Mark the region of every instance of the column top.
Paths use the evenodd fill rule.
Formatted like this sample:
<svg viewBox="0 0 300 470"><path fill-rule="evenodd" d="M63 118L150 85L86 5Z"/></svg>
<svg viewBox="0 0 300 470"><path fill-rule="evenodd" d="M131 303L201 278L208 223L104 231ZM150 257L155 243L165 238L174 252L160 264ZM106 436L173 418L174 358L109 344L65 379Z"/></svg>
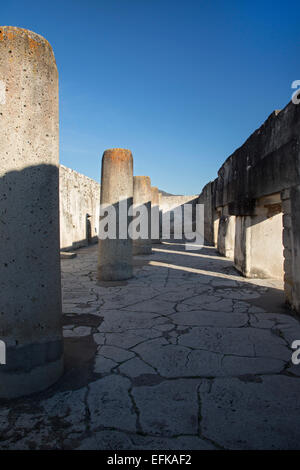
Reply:
<svg viewBox="0 0 300 470"><path fill-rule="evenodd" d="M49 47L51 47L50 43L42 36L30 30L22 28L11 26L0 26L0 41L3 41L5 37L6 37L11 40L17 37L27 37L40 44L45 43L49 45Z"/></svg>
<svg viewBox="0 0 300 470"><path fill-rule="evenodd" d="M103 160L108 158L117 163L119 161L125 161L130 160L134 157L132 157L132 153L130 150L121 148L111 148L113 149L108 149L104 151L102 158Z"/></svg>

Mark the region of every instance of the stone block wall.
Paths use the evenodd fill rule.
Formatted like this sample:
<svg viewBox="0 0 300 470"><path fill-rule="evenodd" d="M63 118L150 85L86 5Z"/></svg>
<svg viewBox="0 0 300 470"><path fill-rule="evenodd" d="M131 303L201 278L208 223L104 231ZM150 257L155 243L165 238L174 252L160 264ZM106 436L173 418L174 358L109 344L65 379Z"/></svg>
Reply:
<svg viewBox="0 0 300 470"><path fill-rule="evenodd" d="M178 196L166 196L159 192L159 200L160 222L163 227L165 220L166 222L170 219L170 230L171 238L175 237L174 236L174 220L182 220L182 223L184 223L184 205L187 204L195 205L198 201L198 195ZM183 238L178 236L177 238ZM179 227L179 224L176 225ZM176 233L175 236L176 239Z"/></svg>
<svg viewBox="0 0 300 470"><path fill-rule="evenodd" d="M99 210L100 206L100 184L94 180L60 164L59 174L60 196L60 244L61 250L67 251L88 245L88 233L90 230L90 243L98 241ZM183 214L183 208L184 204L196 204L198 197L197 195L185 196L166 196L159 193L160 224L163 217L170 216L171 222L171 236L174 235L174 209L180 209L179 213ZM91 216L87 220L87 214Z"/></svg>
<svg viewBox="0 0 300 470"><path fill-rule="evenodd" d="M234 259L235 267L247 277L270 277L280 279L284 278L285 294L287 302L296 310L300 310L300 173L300 107L291 102L282 110L273 112L261 127L254 132L240 148L230 155L218 171L218 177L204 187L199 197L199 201L205 203L205 238L208 243L216 245L219 252L223 255Z"/></svg>
<svg viewBox="0 0 300 470"><path fill-rule="evenodd" d="M252 216L229 216L236 219L236 224L235 237L233 246L235 265L238 270L246 277L270 278L283 279L283 256L282 233L283 228L282 211L280 200L280 194L278 193L268 197L264 197L256 201L255 209ZM223 237L219 230L220 239Z"/></svg>
<svg viewBox="0 0 300 470"><path fill-rule="evenodd" d="M214 192L215 185L215 181L207 183L203 189L198 199L198 204L204 204L204 236L207 243L214 245L215 243L215 231L217 235L217 231L215 228L214 220L218 220L217 213L215 209L215 190Z"/></svg>
<svg viewBox="0 0 300 470"><path fill-rule="evenodd" d="M99 220L100 196L100 184L94 180L60 164L59 173L60 197L60 244L61 250L68 251L97 241Z"/></svg>

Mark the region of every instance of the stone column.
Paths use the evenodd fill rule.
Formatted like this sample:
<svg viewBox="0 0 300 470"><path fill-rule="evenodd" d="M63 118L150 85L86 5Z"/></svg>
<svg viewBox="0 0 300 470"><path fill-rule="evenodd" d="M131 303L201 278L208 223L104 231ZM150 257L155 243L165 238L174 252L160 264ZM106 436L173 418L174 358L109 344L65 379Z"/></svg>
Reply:
<svg viewBox="0 0 300 470"><path fill-rule="evenodd" d="M54 383L63 372L63 346L62 339L59 240L59 161L58 76L55 60L51 46L43 37L23 29L5 26L0 28L0 225L0 340L6 343L6 365L0 365L0 398L13 398L42 390Z"/></svg>
<svg viewBox="0 0 300 470"><path fill-rule="evenodd" d="M152 231L151 235L152 239L152 244L157 244L161 243L160 236L160 224L161 226L159 207L159 191L157 187L151 187L151 227Z"/></svg>
<svg viewBox="0 0 300 470"><path fill-rule="evenodd" d="M99 234L98 267L98 278L103 281L114 281L125 280L131 278L133 273L132 262L132 240L128 235L128 229L131 218L128 215L128 209L133 203L133 159L130 151L123 149L111 149L104 152L102 160L101 189L101 219L107 218L110 211L112 211L112 216L108 224L115 224L115 239L110 235L103 240L100 229ZM107 227L114 232L114 226ZM103 212L106 207L108 212Z"/></svg>
<svg viewBox="0 0 300 470"><path fill-rule="evenodd" d="M133 241L133 252L135 255L142 254L152 254L151 227L151 182L150 177L146 176L134 176L133 193L133 199L134 207L135 211L140 212L140 216L138 216L144 228L147 228L147 238L139 238Z"/></svg>
<svg viewBox="0 0 300 470"><path fill-rule="evenodd" d="M159 232L160 242L163 238L162 233L162 221L163 213L162 206L163 196L161 192L159 192L158 195L159 214L159 222L160 220Z"/></svg>

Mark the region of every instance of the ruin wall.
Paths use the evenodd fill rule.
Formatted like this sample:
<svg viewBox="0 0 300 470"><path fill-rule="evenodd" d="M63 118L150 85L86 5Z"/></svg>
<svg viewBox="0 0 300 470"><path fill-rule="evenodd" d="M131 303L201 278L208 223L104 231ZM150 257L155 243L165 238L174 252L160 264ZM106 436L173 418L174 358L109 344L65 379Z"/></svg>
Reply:
<svg viewBox="0 0 300 470"><path fill-rule="evenodd" d="M218 171L218 177L204 187L199 197L199 201L205 204L205 237L207 242L216 245L220 254L233 259L236 268L246 277L272 277L284 280L284 284L286 299L296 310L300 310L300 239L298 217L300 202L300 107L291 102L282 110L273 112L258 130L250 136L243 145L230 155Z"/></svg>
<svg viewBox="0 0 300 470"><path fill-rule="evenodd" d="M60 164L59 173L60 197L60 246L62 250L67 251L83 246L85 246L89 243L97 242L98 232L100 197L100 184L94 180Z"/></svg>

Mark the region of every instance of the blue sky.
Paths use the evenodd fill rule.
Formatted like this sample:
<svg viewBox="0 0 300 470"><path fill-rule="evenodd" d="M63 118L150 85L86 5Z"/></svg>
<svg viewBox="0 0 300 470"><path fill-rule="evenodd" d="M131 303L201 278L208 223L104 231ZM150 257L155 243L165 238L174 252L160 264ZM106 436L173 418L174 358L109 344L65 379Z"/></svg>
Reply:
<svg viewBox="0 0 300 470"><path fill-rule="evenodd" d="M134 174L149 175L154 185L174 194L195 194L200 192L204 184L215 178L221 164L268 116L273 110L283 108L291 98L291 81L300 79L299 60L299 19L300 7L293 1L222 0L74 0L28 1L12 0L1 4L1 24L26 28L43 35L53 46L60 77L60 162L99 181L102 152L107 148L122 147L131 149L134 157Z"/></svg>

